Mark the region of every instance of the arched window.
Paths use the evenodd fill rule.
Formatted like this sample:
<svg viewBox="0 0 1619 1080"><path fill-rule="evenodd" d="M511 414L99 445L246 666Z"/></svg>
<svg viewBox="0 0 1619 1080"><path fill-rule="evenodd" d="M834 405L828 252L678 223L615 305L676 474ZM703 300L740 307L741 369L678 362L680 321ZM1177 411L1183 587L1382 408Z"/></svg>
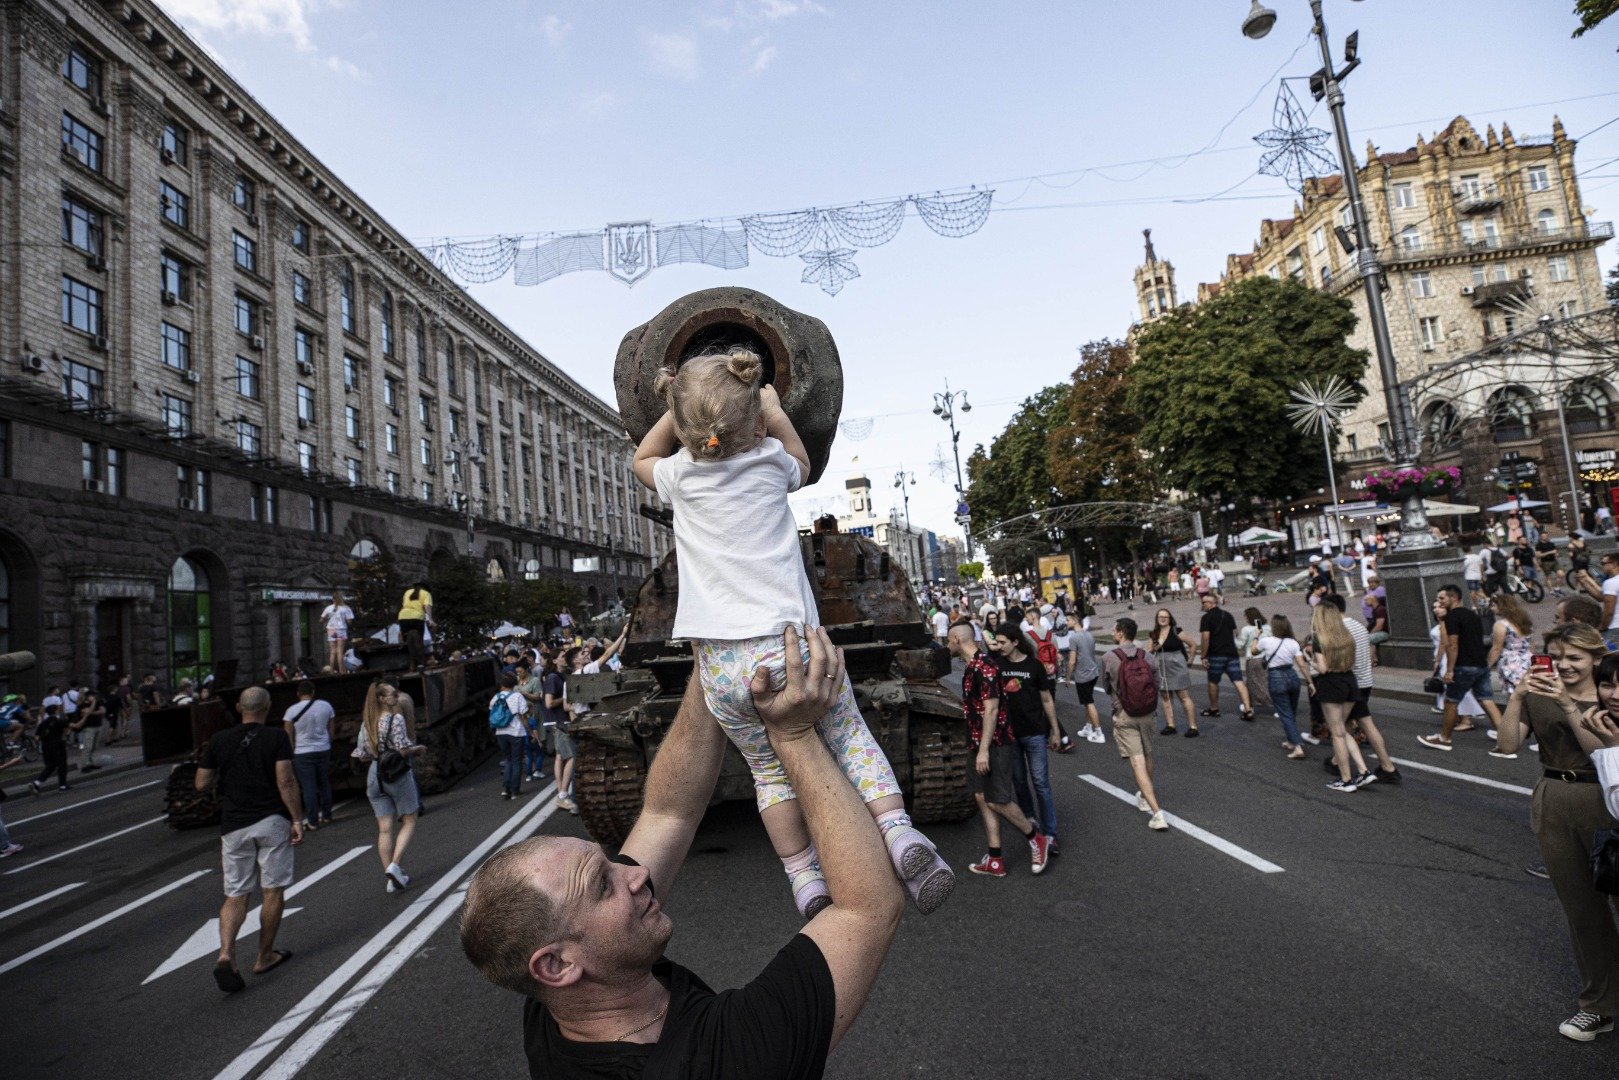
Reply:
<svg viewBox="0 0 1619 1080"><path fill-rule="evenodd" d="M392 297L390 291L384 290L380 301L381 343L383 355L390 357L394 355L394 311Z"/></svg>
<svg viewBox="0 0 1619 1080"><path fill-rule="evenodd" d="M504 566L498 558L490 558L487 564L486 569L488 580L492 582L499 582L506 580L506 574Z"/></svg>
<svg viewBox="0 0 1619 1080"><path fill-rule="evenodd" d="M1321 284L1323 288L1330 288L1332 281L1332 271L1330 266L1323 265L1320 269L1320 274Z"/></svg>
<svg viewBox="0 0 1619 1080"><path fill-rule="evenodd" d="M342 262L339 267L340 289L340 315L342 330L352 333L356 332L355 284L352 268L347 262Z"/></svg>
<svg viewBox="0 0 1619 1080"><path fill-rule="evenodd" d="M1412 225L1403 229L1399 236L1401 247L1409 251L1418 251L1422 249L1423 243L1421 232L1416 226Z"/></svg>
<svg viewBox="0 0 1619 1080"><path fill-rule="evenodd" d="M351 560L359 562L367 562L381 555L381 549L375 542L368 538L361 538L352 547L349 556Z"/></svg>
<svg viewBox="0 0 1619 1080"><path fill-rule="evenodd" d="M426 380L429 375L429 364L426 346L425 320L419 317L415 323L414 333L418 375L421 379Z"/></svg>
<svg viewBox="0 0 1619 1080"><path fill-rule="evenodd" d="M1558 220L1555 210L1548 208L1542 210L1537 214L1536 223L1536 231L1543 234L1552 234L1558 230Z"/></svg>
<svg viewBox="0 0 1619 1080"><path fill-rule="evenodd" d="M1612 430L1614 396L1606 383L1594 376L1577 380L1570 384L1564 395L1565 416L1569 432L1573 434L1595 433Z"/></svg>
<svg viewBox="0 0 1619 1080"><path fill-rule="evenodd" d="M525 580L533 581L540 579L541 564L538 559L531 558L525 561L522 570L522 575Z"/></svg>
<svg viewBox="0 0 1619 1080"><path fill-rule="evenodd" d="M1437 401L1430 404L1424 409L1422 423L1425 441L1430 448L1437 451L1449 448L1456 443L1459 432L1459 415L1454 405L1447 401Z"/></svg>
<svg viewBox="0 0 1619 1080"><path fill-rule="evenodd" d="M212 627L213 622L211 582L207 570L198 562L182 555L172 566L168 587L169 663L171 680L176 686L182 678L188 678L197 684L211 671L214 658Z"/></svg>
<svg viewBox="0 0 1619 1080"><path fill-rule="evenodd" d="M1486 410L1496 443L1529 439L1533 433L1534 398L1526 389L1518 386L1505 386L1494 392L1488 400Z"/></svg>

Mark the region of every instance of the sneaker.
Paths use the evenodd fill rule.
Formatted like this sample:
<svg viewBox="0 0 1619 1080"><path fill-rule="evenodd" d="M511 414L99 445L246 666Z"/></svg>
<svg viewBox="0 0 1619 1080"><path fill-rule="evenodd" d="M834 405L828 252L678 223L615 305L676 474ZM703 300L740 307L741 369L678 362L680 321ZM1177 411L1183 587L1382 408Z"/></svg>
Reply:
<svg viewBox="0 0 1619 1080"><path fill-rule="evenodd" d="M510 801L513 797L511 792L504 790L502 790L500 794L503 799Z"/></svg>
<svg viewBox="0 0 1619 1080"><path fill-rule="evenodd" d="M1312 734L1304 733L1300 736L1305 742L1311 745L1317 746L1321 745L1321 740Z"/></svg>
<svg viewBox="0 0 1619 1080"><path fill-rule="evenodd" d="M913 903L921 914L928 915L939 909L953 892L956 882L955 874L944 861L935 853L933 868L903 884Z"/></svg>
<svg viewBox="0 0 1619 1080"><path fill-rule="evenodd" d="M830 905L831 901L824 875L817 864L789 876L789 882L793 895L795 905L803 918L807 921Z"/></svg>
<svg viewBox="0 0 1619 1080"><path fill-rule="evenodd" d="M1253 722L1255 719L1254 711L1245 709L1240 712L1240 719L1247 722Z"/></svg>
<svg viewBox="0 0 1619 1080"><path fill-rule="evenodd" d="M1100 727L1094 727L1089 737L1089 741L1100 744L1106 742L1106 736Z"/></svg>
<svg viewBox="0 0 1619 1080"><path fill-rule="evenodd" d="M1353 781L1357 788L1364 787L1376 782L1378 778L1374 773L1368 771L1363 773Z"/></svg>
<svg viewBox="0 0 1619 1080"><path fill-rule="evenodd" d="M1174 727L1170 726L1165 726L1159 730L1159 736L1175 736L1178 734L1178 730Z"/></svg>
<svg viewBox="0 0 1619 1080"><path fill-rule="evenodd" d="M3 848L0 848L0 858L8 857L17 854L23 850L23 846L19 844L13 843Z"/></svg>
<svg viewBox="0 0 1619 1080"><path fill-rule="evenodd" d="M1135 796L1136 800L1136 806L1139 811L1146 813L1152 813L1151 807L1142 793L1138 791Z"/></svg>
<svg viewBox="0 0 1619 1080"><path fill-rule="evenodd" d="M1538 754L1540 749L1538 741L1531 739L1526 743L1526 748L1529 752Z"/></svg>
<svg viewBox="0 0 1619 1080"><path fill-rule="evenodd" d="M1443 708L1436 706L1430 706L1429 711L1434 714L1443 714L1444 710Z"/></svg>
<svg viewBox="0 0 1619 1080"><path fill-rule="evenodd" d="M1149 829L1156 831L1168 831L1169 825L1162 810L1152 814L1147 823Z"/></svg>
<svg viewBox="0 0 1619 1080"><path fill-rule="evenodd" d="M1519 755L1515 752L1504 752L1498 749L1492 748L1487 754L1492 757L1507 760L1516 760Z"/></svg>
<svg viewBox="0 0 1619 1080"><path fill-rule="evenodd" d="M1590 1042L1599 1034L1610 1032L1614 1029L1614 1018L1582 1010L1560 1024L1558 1033L1575 1041Z"/></svg>
<svg viewBox="0 0 1619 1080"><path fill-rule="evenodd" d="M1085 740L1090 741L1094 729L1093 725L1087 723L1077 733L1078 737Z"/></svg>
<svg viewBox="0 0 1619 1080"><path fill-rule="evenodd" d="M556 799L556 805L572 812L577 813L577 806L573 799L565 795L559 795Z"/></svg>
<svg viewBox="0 0 1619 1080"><path fill-rule="evenodd" d="M1545 864L1531 864L1524 868L1526 873L1532 876L1545 880L1549 880L1549 873Z"/></svg>
<svg viewBox="0 0 1619 1080"><path fill-rule="evenodd" d="M1376 774L1376 777L1380 782L1397 785L1403 782L1403 777L1396 767L1392 769L1379 769Z"/></svg>
<svg viewBox="0 0 1619 1080"><path fill-rule="evenodd" d="M410 881L410 877L397 862L389 864L385 872L391 883L395 885L401 890L408 888Z"/></svg>
<svg viewBox="0 0 1619 1080"><path fill-rule="evenodd" d="M1429 748L1448 752L1453 749L1452 743L1439 735L1423 735L1418 737L1418 742Z"/></svg>
<svg viewBox="0 0 1619 1080"><path fill-rule="evenodd" d="M89 764L82 767L80 771L83 773L100 770L103 766L93 764Z"/></svg>
<svg viewBox="0 0 1619 1080"><path fill-rule="evenodd" d="M32 794L37 797L41 794L41 784L37 781L31 781L28 786Z"/></svg>
<svg viewBox="0 0 1619 1080"><path fill-rule="evenodd" d="M70 786L64 783L58 785L57 790L60 792L65 792L71 790Z"/></svg>
<svg viewBox="0 0 1619 1080"><path fill-rule="evenodd" d="M1327 785L1329 789L1339 792L1346 793L1351 793L1358 790L1358 785L1354 780L1346 781L1339 779Z"/></svg>
<svg viewBox="0 0 1619 1080"><path fill-rule="evenodd" d="M1487 738L1493 741L1497 741L1499 737L1497 729L1493 728L1489 728L1486 733Z"/></svg>
<svg viewBox="0 0 1619 1080"><path fill-rule="evenodd" d="M386 883L386 892L392 894L398 891L396 884L391 877L387 877L385 873Z"/></svg>
<svg viewBox="0 0 1619 1080"><path fill-rule="evenodd" d="M972 873L999 878L1003 878L1007 875L1003 858L985 854L980 861L970 865L969 869Z"/></svg>
<svg viewBox="0 0 1619 1080"><path fill-rule="evenodd" d="M933 866L936 856L934 846L919 830L908 826L899 826L891 829L884 838L891 862L901 881L911 881Z"/></svg>
<svg viewBox="0 0 1619 1080"><path fill-rule="evenodd" d="M1028 841L1031 853L1031 872L1038 875L1044 871L1048 861L1050 850L1050 838L1041 833L1037 832Z"/></svg>

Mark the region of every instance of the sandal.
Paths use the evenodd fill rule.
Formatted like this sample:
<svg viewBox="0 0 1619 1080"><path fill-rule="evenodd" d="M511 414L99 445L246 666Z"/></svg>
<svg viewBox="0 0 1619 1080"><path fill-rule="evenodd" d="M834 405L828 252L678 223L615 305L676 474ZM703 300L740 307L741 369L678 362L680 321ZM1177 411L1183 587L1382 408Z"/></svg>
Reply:
<svg viewBox="0 0 1619 1080"><path fill-rule="evenodd" d="M225 960L216 963L213 972L213 976L220 990L227 993L238 992L245 988L245 981L238 970Z"/></svg>
<svg viewBox="0 0 1619 1080"><path fill-rule="evenodd" d="M1173 726L1167 726L1160 729L1159 735L1164 736L1174 736L1178 734L1177 729Z"/></svg>
<svg viewBox="0 0 1619 1080"><path fill-rule="evenodd" d="M287 950L275 949L271 954L275 960L269 965L261 969L255 966L254 975L264 975L274 970L292 958L292 953Z"/></svg>
<svg viewBox="0 0 1619 1080"><path fill-rule="evenodd" d="M1217 717L1221 715L1218 709L1207 709L1207 708L1200 711L1200 716L1208 718Z"/></svg>
<svg viewBox="0 0 1619 1080"><path fill-rule="evenodd" d="M1190 727L1186 732L1184 738L1197 738L1200 734L1200 730L1196 727Z"/></svg>
<svg viewBox="0 0 1619 1080"><path fill-rule="evenodd" d="M1465 722L1457 725L1452 729L1452 733L1465 732L1475 730L1477 725L1471 722Z"/></svg>

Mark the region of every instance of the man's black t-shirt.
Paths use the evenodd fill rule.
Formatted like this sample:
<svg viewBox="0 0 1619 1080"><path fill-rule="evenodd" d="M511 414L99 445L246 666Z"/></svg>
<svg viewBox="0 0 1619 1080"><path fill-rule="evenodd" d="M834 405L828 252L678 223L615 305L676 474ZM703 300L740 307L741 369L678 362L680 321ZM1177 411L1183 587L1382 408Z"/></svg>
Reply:
<svg viewBox="0 0 1619 1080"><path fill-rule="evenodd" d="M1030 656L1015 662L1007 657L998 655L995 660L1000 676L1001 708L1008 712L1013 732L1017 738L1046 735L1051 729L1045 713L1040 691L1053 690L1052 678L1036 657Z"/></svg>
<svg viewBox="0 0 1619 1080"><path fill-rule="evenodd" d="M143 684L136 689L137 696L143 707L148 709L156 707L157 696L160 692L160 688L154 684Z"/></svg>
<svg viewBox="0 0 1619 1080"><path fill-rule="evenodd" d="M221 833L227 834L275 814L291 818L281 798L276 781L276 762L293 760L293 746L282 725L244 724L215 734L203 748L200 764L203 769L217 770L217 785L222 811Z"/></svg>
<svg viewBox="0 0 1619 1080"><path fill-rule="evenodd" d="M670 1001L663 1029L656 1043L580 1043L564 1038L546 1007L531 998L524 1002L524 1045L532 1080L570 1080L588 1078L671 1080L722 1078L741 1080L818 1080L823 1074L836 1013L835 987L826 960L812 938L797 934L752 982L741 988L714 993L695 973L663 957L653 967L653 975L670 988Z"/></svg>
<svg viewBox="0 0 1619 1080"><path fill-rule="evenodd" d="M1209 642L1205 655L1209 657L1238 657L1238 652L1235 642L1236 623L1233 616L1223 608L1216 607L1203 613L1200 623L1200 632L1209 634Z"/></svg>
<svg viewBox="0 0 1619 1080"><path fill-rule="evenodd" d="M1475 612L1465 607L1453 607L1446 612L1444 619L1445 632L1458 643L1455 663L1458 668L1465 667L1483 668L1488 666L1481 619Z"/></svg>

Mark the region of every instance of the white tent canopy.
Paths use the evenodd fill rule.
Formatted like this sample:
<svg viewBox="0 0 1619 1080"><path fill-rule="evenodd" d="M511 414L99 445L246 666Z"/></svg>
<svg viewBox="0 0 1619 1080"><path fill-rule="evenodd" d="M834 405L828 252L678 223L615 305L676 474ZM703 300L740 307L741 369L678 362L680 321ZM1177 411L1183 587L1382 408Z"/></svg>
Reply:
<svg viewBox="0 0 1619 1080"><path fill-rule="evenodd" d="M524 637L531 633L528 629L515 625L508 621L504 622L492 632L491 636L496 639Z"/></svg>
<svg viewBox="0 0 1619 1080"><path fill-rule="evenodd" d="M1490 506L1488 510L1493 513L1504 513L1522 509L1526 510L1544 507L1551 504L1545 501L1530 499L1510 500Z"/></svg>
<svg viewBox="0 0 1619 1080"><path fill-rule="evenodd" d="M1239 546L1249 546L1259 544L1284 542L1288 539L1284 533L1258 526L1253 526L1238 536L1234 542Z"/></svg>

